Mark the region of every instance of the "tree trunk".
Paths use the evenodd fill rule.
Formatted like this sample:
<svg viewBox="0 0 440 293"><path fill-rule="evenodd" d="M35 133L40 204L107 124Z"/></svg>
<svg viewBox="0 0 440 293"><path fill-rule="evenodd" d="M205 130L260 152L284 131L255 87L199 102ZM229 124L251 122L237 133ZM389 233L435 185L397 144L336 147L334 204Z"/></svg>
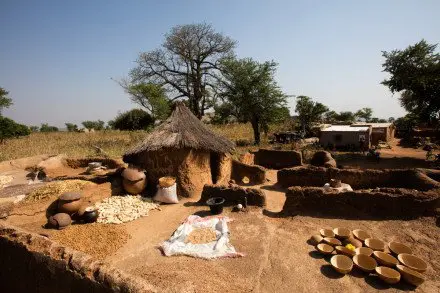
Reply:
<svg viewBox="0 0 440 293"><path fill-rule="evenodd" d="M254 143L255 145L259 145L260 143L260 134L259 123L259 119L257 118L253 118L251 122L252 128L253 128L254 136Z"/></svg>

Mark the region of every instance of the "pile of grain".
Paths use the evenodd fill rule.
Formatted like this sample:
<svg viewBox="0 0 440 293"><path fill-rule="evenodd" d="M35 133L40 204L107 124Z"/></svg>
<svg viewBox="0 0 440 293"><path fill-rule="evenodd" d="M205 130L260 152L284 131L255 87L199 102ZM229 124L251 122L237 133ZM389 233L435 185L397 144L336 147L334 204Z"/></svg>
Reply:
<svg viewBox="0 0 440 293"><path fill-rule="evenodd" d="M72 225L62 230L55 231L50 237L55 241L63 245L88 254L93 256L101 260L113 254L126 243L130 237L125 228L121 226L97 224L76 225Z"/></svg>
<svg viewBox="0 0 440 293"><path fill-rule="evenodd" d="M35 201L44 199L48 199L53 197L57 197L65 192L75 191L79 191L83 189L87 186L96 185L96 184L88 181L80 180L67 180L61 181L51 182L42 187L38 188L31 192L29 194L26 198L27 201Z"/></svg>
<svg viewBox="0 0 440 293"><path fill-rule="evenodd" d="M200 229L195 229L191 232L190 233L185 240L186 243L199 244L209 243L217 240L216 232L211 228L198 228Z"/></svg>
<svg viewBox="0 0 440 293"><path fill-rule="evenodd" d="M13 176L3 175L4 176L0 176L0 189L2 189L4 187L13 180Z"/></svg>
<svg viewBox="0 0 440 293"><path fill-rule="evenodd" d="M101 202L94 205L99 211L98 223L109 223L118 224L134 220L140 217L148 215L148 212L153 209L157 209L159 205L155 203L150 199L144 198L138 195L139 196L113 196L105 199Z"/></svg>

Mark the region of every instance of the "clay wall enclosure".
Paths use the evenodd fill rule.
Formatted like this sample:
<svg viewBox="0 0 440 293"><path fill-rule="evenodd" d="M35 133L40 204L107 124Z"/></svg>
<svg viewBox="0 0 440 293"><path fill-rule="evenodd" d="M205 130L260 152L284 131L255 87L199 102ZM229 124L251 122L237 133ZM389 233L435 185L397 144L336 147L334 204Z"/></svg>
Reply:
<svg viewBox="0 0 440 293"><path fill-rule="evenodd" d="M367 169L363 170L355 169L342 169L307 166L308 167L298 167L280 170L277 175L279 184L285 188L293 186L307 186L322 187L332 179L340 179L343 183L347 183L354 189L364 189L381 187L413 189L423 191L427 191L433 189L440 189L440 182L436 181L438 174L427 173L417 169L385 169L381 170L375 169Z"/></svg>
<svg viewBox="0 0 440 293"><path fill-rule="evenodd" d="M261 166L266 168L273 169L277 169L288 168L296 166L302 166L302 153L297 151L279 150L259 149L258 151L252 152L253 156L253 164Z"/></svg>
<svg viewBox="0 0 440 293"><path fill-rule="evenodd" d="M16 292L20 293L37 292L98 292L157 292L157 289L143 279L129 275L93 258L86 254L61 246L47 238L36 234L27 232L3 223L0 226L0 261L2 265L0 272L0 286L3 292Z"/></svg>

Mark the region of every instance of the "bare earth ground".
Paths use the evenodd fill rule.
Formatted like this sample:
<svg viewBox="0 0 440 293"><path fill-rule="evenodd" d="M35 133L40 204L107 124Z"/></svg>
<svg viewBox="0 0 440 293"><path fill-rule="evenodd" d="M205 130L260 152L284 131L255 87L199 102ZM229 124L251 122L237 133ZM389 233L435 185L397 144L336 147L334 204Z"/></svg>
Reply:
<svg viewBox="0 0 440 293"><path fill-rule="evenodd" d="M334 272L329 263L329 257L322 258L307 241L311 235L316 234L321 228L344 227L352 229L361 228L371 232L374 236L386 241L397 240L408 244L413 248L414 252L429 263L426 282L414 291L419 292L440 292L440 252L437 248L440 234L434 218L426 218L409 221L359 221L340 219L328 219L298 216L291 218L277 218L277 214L282 208L285 198L284 192L276 186L276 171L269 171L269 181L266 186L257 186L263 188L268 198L267 211L255 208L246 213L232 213L230 208L225 208L225 214L235 220L230 224L231 242L238 251L247 254L241 258L221 259L209 261L187 257L163 257L158 247L161 242L169 238L182 221L190 214L208 215L207 208L193 205L187 199L176 205L161 205L161 211L154 210L150 212L149 216L127 223L119 225L129 236L125 244L104 259L121 269L144 278L159 288L163 292L378 292L395 292L414 289L402 282L392 287L385 285L374 275L367 276L354 270L350 275L342 276ZM25 213L30 215L17 215L8 217L7 222L38 233L44 233L51 237L59 231L45 229L41 227L46 221L44 210L50 202L38 202L32 205L22 205L15 209L13 213ZM84 190L86 198L92 202L110 195L110 184L106 183ZM90 242L80 237L91 237L79 232L77 241L91 246ZM74 230L88 229L88 225L77 225ZM110 237L106 239L106 233L102 233L103 237L100 241L111 241ZM32 211L43 211L32 216Z"/></svg>

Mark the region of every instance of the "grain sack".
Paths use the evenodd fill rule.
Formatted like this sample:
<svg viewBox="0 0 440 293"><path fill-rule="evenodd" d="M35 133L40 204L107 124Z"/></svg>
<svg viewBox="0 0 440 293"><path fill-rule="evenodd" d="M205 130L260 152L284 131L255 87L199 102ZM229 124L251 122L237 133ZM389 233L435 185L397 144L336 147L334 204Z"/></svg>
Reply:
<svg viewBox="0 0 440 293"><path fill-rule="evenodd" d="M174 183L174 184L168 187L161 187L160 185L156 186L158 187L157 192L153 199L160 202L167 203L178 203L179 201L177 196L177 192L176 183Z"/></svg>

